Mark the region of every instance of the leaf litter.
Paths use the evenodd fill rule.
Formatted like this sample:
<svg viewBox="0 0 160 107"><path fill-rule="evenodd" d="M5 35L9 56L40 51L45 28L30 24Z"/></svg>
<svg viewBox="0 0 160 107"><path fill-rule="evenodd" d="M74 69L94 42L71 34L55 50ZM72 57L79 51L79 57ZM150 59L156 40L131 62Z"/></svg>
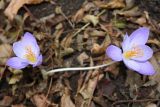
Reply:
<svg viewBox="0 0 160 107"><path fill-rule="evenodd" d="M160 95L160 85L159 81L160 75L160 43L159 20L157 20L158 14L153 14L156 10L156 6L152 5L156 3L160 4L157 0L148 2L143 0L142 1L130 0L93 0L95 1L79 0L74 1L66 0L57 1L51 0L22 0L18 1L12 0L8 1L0 0L0 12L5 13L0 15L0 74L1 78L0 85L0 106L23 107L101 107L128 107L128 105L131 107L159 107L160 105L159 101ZM100 65L104 63L109 63L110 59L105 54L106 49L111 43L120 47L124 35L128 32L129 34L141 26L144 26L150 28L150 37L147 43L154 51L154 55L150 60L156 70L156 74L152 76L143 76L127 69L122 62L116 63L110 66L94 70L80 71L74 71L59 73L55 73L51 76L48 76L43 73L53 69L64 67L83 67ZM40 67L33 68L30 66L24 69L20 70L11 69L5 65L7 59L13 56L12 49L12 44L20 39L26 31L34 34L37 40L43 55L43 63ZM149 7L153 7L153 10L150 10ZM47 15L44 13L50 13Z"/></svg>

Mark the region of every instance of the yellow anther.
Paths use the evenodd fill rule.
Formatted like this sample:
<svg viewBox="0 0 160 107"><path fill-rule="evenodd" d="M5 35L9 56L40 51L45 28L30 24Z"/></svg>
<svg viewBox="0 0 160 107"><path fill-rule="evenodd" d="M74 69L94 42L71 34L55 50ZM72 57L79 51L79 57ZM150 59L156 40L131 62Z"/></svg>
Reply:
<svg viewBox="0 0 160 107"><path fill-rule="evenodd" d="M143 50L140 48L136 46L137 47L134 47L130 50L123 53L125 54L123 54L126 59L130 59L134 57L141 57L145 54L143 54Z"/></svg>
<svg viewBox="0 0 160 107"><path fill-rule="evenodd" d="M33 49L29 46L28 46L24 49L26 49L26 53L25 56L27 60L33 63L37 62L36 61L36 57L32 50Z"/></svg>

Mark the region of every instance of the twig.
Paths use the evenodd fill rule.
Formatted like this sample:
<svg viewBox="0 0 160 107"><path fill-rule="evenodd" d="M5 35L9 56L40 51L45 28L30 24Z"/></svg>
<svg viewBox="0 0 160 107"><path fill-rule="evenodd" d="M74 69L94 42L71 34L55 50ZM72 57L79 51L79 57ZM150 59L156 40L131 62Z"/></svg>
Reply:
<svg viewBox="0 0 160 107"><path fill-rule="evenodd" d="M152 102L155 101L160 101L160 99L142 99L140 100L121 100L117 101L112 104L112 107L115 107L113 106L121 103L138 103L152 101Z"/></svg>
<svg viewBox="0 0 160 107"><path fill-rule="evenodd" d="M90 22L86 23L83 27L82 25L82 28L81 28L76 32L73 34L73 38L74 37L87 27L90 25ZM102 10L97 16L98 17L102 15L102 14L106 12L106 10Z"/></svg>
<svg viewBox="0 0 160 107"><path fill-rule="evenodd" d="M45 104L47 99L49 95L49 93L51 90L53 80L51 76L51 80L49 84L49 88L45 97L45 100L44 104ZM48 103L46 106L48 107Z"/></svg>
<svg viewBox="0 0 160 107"><path fill-rule="evenodd" d="M75 33L73 34L73 38L74 37L82 31L91 24L89 23L87 23Z"/></svg>
<svg viewBox="0 0 160 107"><path fill-rule="evenodd" d="M68 22L73 29L74 27L74 25L73 24L66 15L62 12L61 13L61 14Z"/></svg>
<svg viewBox="0 0 160 107"><path fill-rule="evenodd" d="M84 70L82 71L87 70L96 69L108 66L113 64L116 62L113 62L115 61L111 62L107 64L100 65L91 67L80 67L66 68L62 68L51 70L47 72L46 71L46 75L51 75L57 72L61 72L70 71L80 71Z"/></svg>

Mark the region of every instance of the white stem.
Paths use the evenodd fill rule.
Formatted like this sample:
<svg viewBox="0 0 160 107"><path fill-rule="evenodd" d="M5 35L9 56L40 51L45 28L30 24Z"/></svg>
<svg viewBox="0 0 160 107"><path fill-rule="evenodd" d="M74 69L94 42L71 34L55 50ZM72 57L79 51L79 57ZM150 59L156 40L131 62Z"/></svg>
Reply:
<svg viewBox="0 0 160 107"><path fill-rule="evenodd" d="M90 67L80 67L66 68L62 68L51 70L46 73L47 75L51 75L56 72L60 72L69 71L77 71L82 70L80 71L84 70L88 70L100 68L111 65L112 64L116 62L110 62L110 63L96 66Z"/></svg>

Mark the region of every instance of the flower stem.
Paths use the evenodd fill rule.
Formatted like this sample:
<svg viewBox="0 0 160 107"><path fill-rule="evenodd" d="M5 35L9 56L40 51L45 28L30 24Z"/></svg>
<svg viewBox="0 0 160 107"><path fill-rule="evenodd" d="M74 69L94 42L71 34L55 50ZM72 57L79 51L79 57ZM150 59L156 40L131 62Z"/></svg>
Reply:
<svg viewBox="0 0 160 107"><path fill-rule="evenodd" d="M88 67L76 67L68 68L64 68L54 69L47 72L46 71L46 75L52 75L57 72L61 72L70 71L78 71L87 70L96 69L108 66L114 64L115 62L114 61L106 64L96 66Z"/></svg>

